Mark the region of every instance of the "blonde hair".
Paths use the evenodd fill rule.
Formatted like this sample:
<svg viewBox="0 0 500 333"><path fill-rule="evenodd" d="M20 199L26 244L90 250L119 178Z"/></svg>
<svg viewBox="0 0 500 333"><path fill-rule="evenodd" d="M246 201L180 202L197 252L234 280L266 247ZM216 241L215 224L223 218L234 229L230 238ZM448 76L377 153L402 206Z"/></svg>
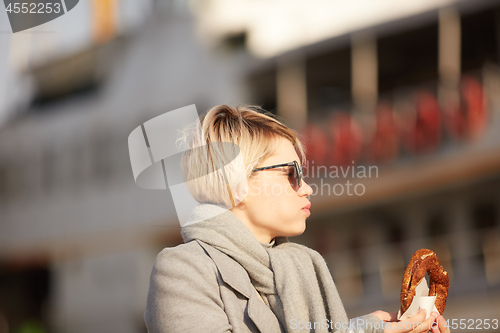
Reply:
<svg viewBox="0 0 500 333"><path fill-rule="evenodd" d="M233 108L226 105L218 105L208 111L201 121L194 124L185 130L180 141L186 145L186 150L182 157L181 164L183 171L184 179L191 194L195 200L201 203L212 203L231 208L243 200L247 192L247 181L256 167L264 160L275 153L278 139L283 138L291 142L295 148L302 162L306 161L304 149L295 132L286 126L271 114L257 106L240 106Z"/></svg>

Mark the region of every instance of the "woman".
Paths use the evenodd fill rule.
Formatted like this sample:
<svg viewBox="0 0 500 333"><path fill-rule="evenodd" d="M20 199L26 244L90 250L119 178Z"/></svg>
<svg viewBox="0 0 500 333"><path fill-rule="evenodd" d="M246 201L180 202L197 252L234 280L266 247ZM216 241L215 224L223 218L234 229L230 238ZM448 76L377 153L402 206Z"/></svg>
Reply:
<svg viewBox="0 0 500 333"><path fill-rule="evenodd" d="M387 322L395 321L395 314L380 311L349 321L329 271L321 255L305 246L289 242L286 237L299 235L304 232L311 204L308 199L313 191L302 178L301 164L304 160L304 151L294 132L257 107L239 107L235 109L224 105L212 108L203 119L200 131L195 135L190 148L207 144L207 149L189 149L183 157L183 168L191 195L201 204L193 210L189 221L181 230L185 243L174 248L166 248L158 255L151 275L145 320L149 332L346 332L350 331L369 332L427 332L435 321L433 332L450 332L444 326L444 318L434 313L425 321L425 310L392 328ZM238 177L238 172L228 167L217 173L216 161L225 160L225 164L230 160L228 152L212 146L219 142L238 144L244 167L243 177ZM412 331L412 323L419 323L420 327Z"/></svg>

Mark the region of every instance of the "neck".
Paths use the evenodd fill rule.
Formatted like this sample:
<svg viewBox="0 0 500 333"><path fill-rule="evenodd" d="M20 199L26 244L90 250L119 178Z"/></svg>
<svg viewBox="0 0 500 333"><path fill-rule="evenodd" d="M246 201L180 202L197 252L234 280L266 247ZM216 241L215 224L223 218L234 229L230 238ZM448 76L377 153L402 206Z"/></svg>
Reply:
<svg viewBox="0 0 500 333"><path fill-rule="evenodd" d="M238 206L231 209L230 209L233 213L252 233L257 239L259 242L267 244L271 243L271 241L275 238L269 232L258 227L253 224L245 213L245 211Z"/></svg>

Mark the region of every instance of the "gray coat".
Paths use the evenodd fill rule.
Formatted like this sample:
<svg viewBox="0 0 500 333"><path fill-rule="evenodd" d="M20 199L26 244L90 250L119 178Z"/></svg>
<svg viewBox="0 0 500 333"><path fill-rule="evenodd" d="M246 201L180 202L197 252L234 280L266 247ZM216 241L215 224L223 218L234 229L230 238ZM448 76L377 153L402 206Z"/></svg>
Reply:
<svg viewBox="0 0 500 333"><path fill-rule="evenodd" d="M232 332L236 333L243 332L282 333L282 329L277 318L269 307L265 305L253 286L246 270L237 262L230 257L209 245L199 241L192 241L173 248L167 248L160 252L155 262L150 280L150 285L144 317L149 333L164 332L172 332L176 333L189 332ZM365 316L367 320L378 320L372 316Z"/></svg>

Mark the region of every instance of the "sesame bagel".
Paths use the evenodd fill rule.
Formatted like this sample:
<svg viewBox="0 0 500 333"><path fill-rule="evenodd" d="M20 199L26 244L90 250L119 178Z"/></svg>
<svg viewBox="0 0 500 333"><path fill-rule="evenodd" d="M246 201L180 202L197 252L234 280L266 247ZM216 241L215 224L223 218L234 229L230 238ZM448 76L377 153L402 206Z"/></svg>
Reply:
<svg viewBox="0 0 500 333"><path fill-rule="evenodd" d="M438 311L442 314L445 308L449 285L449 277L447 272L443 270L443 267L439 265L439 261L437 256L433 251L426 249L420 249L414 253L407 267L403 277L402 286L400 297L401 305L401 313L405 313L410 306L415 295L415 287L425 278L425 274L428 273L430 278L429 291L429 296L436 296L435 305Z"/></svg>

